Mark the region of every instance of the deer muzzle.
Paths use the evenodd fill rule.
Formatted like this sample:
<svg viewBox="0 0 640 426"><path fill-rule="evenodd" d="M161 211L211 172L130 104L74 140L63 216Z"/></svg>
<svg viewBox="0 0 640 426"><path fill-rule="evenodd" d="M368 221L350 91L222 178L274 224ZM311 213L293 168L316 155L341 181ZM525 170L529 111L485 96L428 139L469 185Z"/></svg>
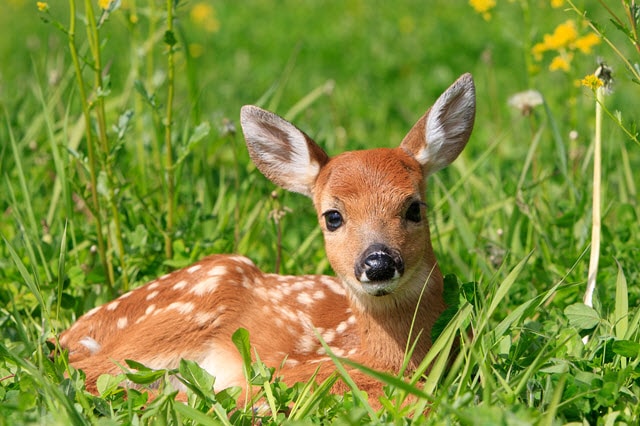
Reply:
<svg viewBox="0 0 640 426"><path fill-rule="evenodd" d="M384 285L384 283L396 280L401 277L404 272L404 262L398 250L392 249L382 244L372 244L363 253L356 264L354 272L356 277L363 285L366 292L377 296L389 294L396 285Z"/></svg>

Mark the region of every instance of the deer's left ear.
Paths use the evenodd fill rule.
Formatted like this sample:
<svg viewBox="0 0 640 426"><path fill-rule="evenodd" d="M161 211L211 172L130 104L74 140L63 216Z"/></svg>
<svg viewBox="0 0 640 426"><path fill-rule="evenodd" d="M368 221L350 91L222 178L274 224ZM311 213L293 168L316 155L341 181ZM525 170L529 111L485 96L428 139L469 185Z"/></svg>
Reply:
<svg viewBox="0 0 640 426"><path fill-rule="evenodd" d="M416 159L423 167L425 175L429 175L445 167L455 160L465 147L471 134L475 118L475 88L472 76L467 73L462 76L455 82L438 98L434 104L406 135L401 144L402 148Z"/></svg>

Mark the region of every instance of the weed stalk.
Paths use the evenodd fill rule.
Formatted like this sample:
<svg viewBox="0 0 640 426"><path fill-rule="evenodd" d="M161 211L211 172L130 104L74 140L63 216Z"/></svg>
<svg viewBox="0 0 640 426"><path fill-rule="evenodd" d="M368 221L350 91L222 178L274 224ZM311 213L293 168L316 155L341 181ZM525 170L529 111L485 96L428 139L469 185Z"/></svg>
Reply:
<svg viewBox="0 0 640 426"><path fill-rule="evenodd" d="M103 83L102 71L103 72L100 49L100 42L98 29L91 0L85 0L85 4L87 23L87 36L94 63L93 66L95 81L95 85L97 90L96 105L96 117L98 128L98 138L103 157L103 162L102 166L106 176L107 185L108 203L111 213L114 226L115 240L120 265L122 269L122 290L127 293L129 286L124 253L124 244L122 236L122 229L114 187L114 175L111 162L111 156L109 150L109 145L106 122L105 101L106 90Z"/></svg>
<svg viewBox="0 0 640 426"><path fill-rule="evenodd" d="M85 125L86 138L89 163L89 168L92 211L96 226L96 236L99 256L106 274L106 285L112 293L114 278L114 273L112 264L108 258L108 253L102 227L102 212L100 200L98 194L97 174L99 173L96 155L91 122L90 107L87 99L85 83L82 72L78 51L75 42L76 18L76 0L69 0L69 15L70 17L68 35L68 42L71 56L74 66Z"/></svg>
<svg viewBox="0 0 640 426"><path fill-rule="evenodd" d="M605 86L601 86L596 89L596 102L595 123L593 180L592 209L592 225L591 248L590 260L588 272L587 288L584 298L584 302L588 307L593 307L593 295L596 284L596 279L598 268L600 247L601 225L601 148L602 118L602 105L604 101Z"/></svg>
<svg viewBox="0 0 640 426"><path fill-rule="evenodd" d="M173 22L174 0L167 0L167 29L165 35L165 42L168 46L167 63L167 79L168 77L167 100L165 123L166 174L167 184L167 219L165 235L165 254L168 259L173 258L172 239L174 225L175 203L175 194L174 171L172 147L172 130L173 108L175 68L174 53L174 47L176 40L173 30Z"/></svg>

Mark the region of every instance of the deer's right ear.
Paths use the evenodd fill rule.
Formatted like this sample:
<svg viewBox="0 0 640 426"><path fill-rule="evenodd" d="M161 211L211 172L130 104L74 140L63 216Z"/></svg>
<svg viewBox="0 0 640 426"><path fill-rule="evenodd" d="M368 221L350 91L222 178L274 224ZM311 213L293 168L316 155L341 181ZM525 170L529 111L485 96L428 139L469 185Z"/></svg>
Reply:
<svg viewBox="0 0 640 426"><path fill-rule="evenodd" d="M250 156L257 168L269 179L274 183L287 190L300 193L311 197L314 184L321 168L328 162L329 158L325 152L307 135L292 124L275 114L255 106L246 105L241 108L241 124Z"/></svg>
<svg viewBox="0 0 640 426"><path fill-rule="evenodd" d="M463 75L444 92L427 112L413 127L401 143L401 147L421 164L425 175L429 175L445 167L455 160L464 148L471 134L474 125L476 101L475 96L475 88L472 76L468 73Z"/></svg>

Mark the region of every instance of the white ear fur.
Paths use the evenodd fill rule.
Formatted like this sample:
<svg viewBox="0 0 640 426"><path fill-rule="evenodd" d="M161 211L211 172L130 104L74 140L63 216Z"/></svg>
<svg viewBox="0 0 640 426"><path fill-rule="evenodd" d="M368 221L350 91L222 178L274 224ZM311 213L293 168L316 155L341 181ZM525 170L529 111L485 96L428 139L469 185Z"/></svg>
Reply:
<svg viewBox="0 0 640 426"><path fill-rule="evenodd" d="M241 124L250 156L257 167L268 179L285 189L306 195L311 196L315 181L322 166L328 161L328 157L320 147L310 138L292 124L275 114L257 107L248 105L241 108Z"/></svg>
<svg viewBox="0 0 640 426"><path fill-rule="evenodd" d="M462 76L447 89L436 101L426 115L426 121L422 123L424 134L423 146L416 151L414 147L413 154L417 161L422 164L427 174L431 174L445 167L455 160L466 145L472 131L475 117L475 88L472 76L467 73ZM420 120L416 126L421 125Z"/></svg>

